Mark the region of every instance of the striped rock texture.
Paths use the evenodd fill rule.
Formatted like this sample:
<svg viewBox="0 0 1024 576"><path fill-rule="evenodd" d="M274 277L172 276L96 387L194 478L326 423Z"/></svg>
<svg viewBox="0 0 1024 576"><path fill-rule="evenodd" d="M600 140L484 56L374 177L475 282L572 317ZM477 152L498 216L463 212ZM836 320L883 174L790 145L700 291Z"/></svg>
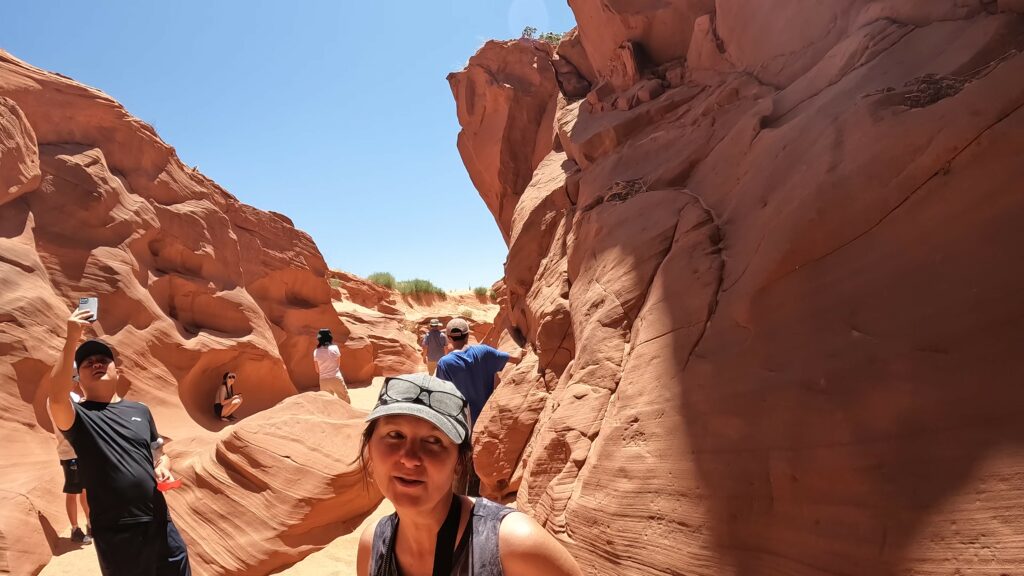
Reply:
<svg viewBox="0 0 1024 576"><path fill-rule="evenodd" d="M45 409L48 375L64 340L67 318L81 296L99 296L99 318L89 333L109 339L119 354L122 396L149 404L178 461L174 468L184 474L191 454L203 454L193 487L182 492L209 500L220 518L248 519L222 536L219 525L196 512L183 526L184 538L198 550L194 565L198 574L249 573L248 568L292 562L321 545L331 530L337 536L370 505L362 488L347 479L353 470L350 462L309 462L336 453L339 438L353 439L363 423L343 410L313 427L324 434L314 435L299 427L284 441L277 438L285 421L304 422L314 408L274 407L282 400L319 385L311 354L317 329L328 326L343 344L348 334L333 307L324 259L309 236L295 228L287 217L246 206L193 168L184 165L154 131L105 94L61 76L40 70L0 51L0 393L4 408L0 436L6 448L0 473L0 573L37 574L67 530L56 445ZM211 406L223 372L237 372L236 390L246 398L238 414L243 418L259 412L271 424L265 432L247 423L226 435L217 433L226 425L214 417ZM250 460L272 467L253 474L266 485L290 484L287 498L273 501L276 517L261 524L243 496L255 480L220 472L234 462L241 471ZM289 481L299 458L322 474L308 484ZM282 550L265 554L266 540L276 538ZM295 533L316 528L315 538L300 542ZM206 545L231 548L232 554L206 553ZM171 508L201 506L174 496ZM352 504L338 505L337 500L352 492Z"/></svg>
<svg viewBox="0 0 1024 576"><path fill-rule="evenodd" d="M498 322L527 336L533 355L507 371L477 425L475 455L486 494L515 500L566 543L589 575L1016 575L1024 566L1024 366L1020 361L1024 282L1018 247L1024 245L1024 6L1004 0L833 1L570 0L579 25L549 57L565 94L550 88L516 100L502 99L506 87L549 72L512 53L530 46L487 44L452 81L462 126L459 149L510 245ZM478 126L508 126L508 119L534 123L483 133ZM468 138L489 153L469 156L461 144ZM516 109L543 110L554 104L555 120ZM523 154L541 141L553 143L541 154Z"/></svg>

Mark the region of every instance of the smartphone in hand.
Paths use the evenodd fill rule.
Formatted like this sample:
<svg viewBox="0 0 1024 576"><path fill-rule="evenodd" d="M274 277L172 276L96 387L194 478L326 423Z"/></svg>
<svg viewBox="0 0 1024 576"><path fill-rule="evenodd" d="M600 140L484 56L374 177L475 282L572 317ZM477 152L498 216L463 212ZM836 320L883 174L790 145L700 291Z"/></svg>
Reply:
<svg viewBox="0 0 1024 576"><path fill-rule="evenodd" d="M95 322L98 318L98 297L84 297L80 299L78 310L89 310L92 315L89 320L91 322Z"/></svg>

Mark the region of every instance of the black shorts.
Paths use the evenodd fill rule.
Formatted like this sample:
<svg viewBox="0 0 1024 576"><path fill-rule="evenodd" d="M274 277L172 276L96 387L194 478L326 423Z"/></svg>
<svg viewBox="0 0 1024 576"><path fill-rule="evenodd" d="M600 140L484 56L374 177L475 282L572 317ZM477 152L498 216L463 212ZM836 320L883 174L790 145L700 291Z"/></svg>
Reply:
<svg viewBox="0 0 1024 576"><path fill-rule="evenodd" d="M222 417L223 405L222 403L215 403L214 406L214 411L215 415L218 419Z"/></svg>
<svg viewBox="0 0 1024 576"><path fill-rule="evenodd" d="M101 572L105 576L191 576L191 571L186 547L173 522L152 521L108 527L93 527L93 538Z"/></svg>
<svg viewBox="0 0 1024 576"><path fill-rule="evenodd" d="M78 494L82 493L83 489L81 482L77 463L77 459L60 460L64 475L64 481L63 492L66 494Z"/></svg>

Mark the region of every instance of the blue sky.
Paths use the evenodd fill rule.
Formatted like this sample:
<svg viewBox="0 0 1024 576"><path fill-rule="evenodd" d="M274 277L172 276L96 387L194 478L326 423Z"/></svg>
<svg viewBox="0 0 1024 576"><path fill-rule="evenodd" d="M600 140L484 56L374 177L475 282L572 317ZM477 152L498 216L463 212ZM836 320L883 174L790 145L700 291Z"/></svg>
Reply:
<svg viewBox="0 0 1024 576"><path fill-rule="evenodd" d="M501 277L506 248L489 212L471 184L456 149L457 121L446 74L460 69L485 40L516 38L527 24L543 31L565 32L575 24L565 0L294 1L290 2L209 0L164 2L137 0L89 1L18 2L4 7L4 30L0 47L35 66L59 72L109 93L133 114L150 123L188 165L195 165L245 203L286 214L313 237L330 266L363 275L386 270L400 279L422 277L450 290L490 284Z"/></svg>

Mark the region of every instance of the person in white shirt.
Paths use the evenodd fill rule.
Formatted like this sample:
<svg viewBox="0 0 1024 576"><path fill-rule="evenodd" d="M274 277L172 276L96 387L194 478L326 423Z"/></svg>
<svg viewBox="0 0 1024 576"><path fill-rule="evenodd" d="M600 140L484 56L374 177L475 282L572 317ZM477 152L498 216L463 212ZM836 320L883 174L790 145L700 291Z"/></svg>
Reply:
<svg viewBox="0 0 1024 576"><path fill-rule="evenodd" d="M237 420L232 414L240 407L243 401L242 394L234 392L234 386L236 379L236 374L232 372L225 372L222 377L222 383L218 386L214 401L214 414L222 421L226 422Z"/></svg>
<svg viewBox="0 0 1024 576"><path fill-rule="evenodd" d="M320 390L329 392L344 401L350 402L349 394L340 370L340 348L333 343L333 336L329 329L323 328L318 331L318 344L313 353L313 357L318 369Z"/></svg>
<svg viewBox="0 0 1024 576"><path fill-rule="evenodd" d="M78 469L77 455L74 449L62 433L54 426L55 434L57 441L57 451L64 478L63 490L67 515L71 526L71 540L85 544L92 544L89 525L89 509L86 494L81 482ZM76 381L70 395L72 402L77 403L81 402L84 395L76 377ZM86 530L83 531L78 522L78 505L79 501L84 512L86 520ZM47 400L47 411L50 415L49 403Z"/></svg>

